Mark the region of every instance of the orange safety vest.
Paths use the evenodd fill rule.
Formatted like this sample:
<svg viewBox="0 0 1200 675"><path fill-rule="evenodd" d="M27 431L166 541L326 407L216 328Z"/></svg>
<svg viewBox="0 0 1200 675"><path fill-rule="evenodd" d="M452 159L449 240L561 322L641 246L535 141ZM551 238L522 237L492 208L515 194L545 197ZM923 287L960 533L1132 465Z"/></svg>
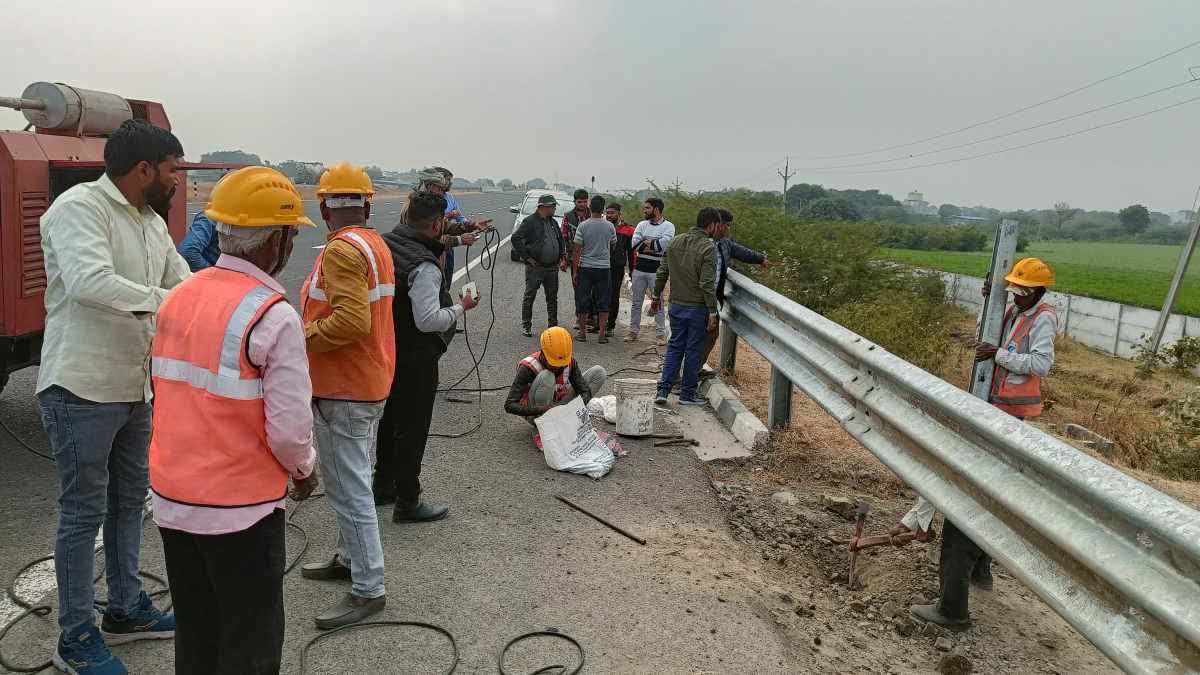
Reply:
<svg viewBox="0 0 1200 675"><path fill-rule="evenodd" d="M996 407L1014 416L1021 417L1032 417L1040 415L1043 409L1043 401L1040 385L1041 377L1035 373L1027 374L1023 382L1014 384L1009 381L1008 371L997 364L994 369L990 402ZM999 347L1002 351L1018 352L1023 349L1037 317L1044 312L1055 313L1048 305L1040 303L1031 316L1022 316L1006 342ZM1015 310L1015 306L1010 306L1006 311L1003 325L1007 328Z"/></svg>
<svg viewBox="0 0 1200 675"><path fill-rule="evenodd" d="M183 504L219 507L250 506L278 501L286 495L289 475L268 447L262 380L259 368L250 362L247 355L249 332L271 306L286 299L250 275L213 266L195 274L170 292L158 311L156 332L152 349L152 380L154 388L153 431L149 452L149 473L152 489L163 498Z"/></svg>
<svg viewBox="0 0 1200 675"><path fill-rule="evenodd" d="M349 227L338 231L328 243L339 240L349 243L363 255L368 263L368 295L372 326L371 334L355 342L328 352L308 354L314 397L358 401L380 401L386 399L390 393L395 367L395 342L392 308L395 291L395 274L391 253L381 236L373 229L365 227ZM334 308L329 304L321 271L325 249L318 258L301 291L302 316L305 324L330 316Z"/></svg>
<svg viewBox="0 0 1200 675"><path fill-rule="evenodd" d="M554 401L561 401L573 391L572 386L569 381L570 363L556 374ZM540 360L540 350L519 361L519 365L530 369L536 375L546 368ZM530 393L528 389L520 401L520 405L528 405Z"/></svg>

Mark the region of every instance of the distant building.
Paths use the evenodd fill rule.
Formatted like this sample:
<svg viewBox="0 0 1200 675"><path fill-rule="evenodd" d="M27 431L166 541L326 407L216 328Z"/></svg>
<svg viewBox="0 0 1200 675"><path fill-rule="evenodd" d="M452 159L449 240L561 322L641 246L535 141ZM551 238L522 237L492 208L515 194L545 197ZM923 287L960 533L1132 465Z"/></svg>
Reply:
<svg viewBox="0 0 1200 675"><path fill-rule="evenodd" d="M1183 225L1190 224L1193 220L1195 216L1194 212L1187 210L1180 210L1173 215L1171 222L1176 225Z"/></svg>
<svg viewBox="0 0 1200 675"><path fill-rule="evenodd" d="M938 210L925 200L923 194L914 190L909 193L903 204L906 209L913 213L920 215L936 215Z"/></svg>

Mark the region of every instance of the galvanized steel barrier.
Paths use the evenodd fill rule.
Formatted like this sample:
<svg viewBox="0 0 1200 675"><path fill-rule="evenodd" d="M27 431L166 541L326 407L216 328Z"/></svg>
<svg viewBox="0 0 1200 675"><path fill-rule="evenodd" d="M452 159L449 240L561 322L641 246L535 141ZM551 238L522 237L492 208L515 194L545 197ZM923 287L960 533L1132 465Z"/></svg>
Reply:
<svg viewBox="0 0 1200 675"><path fill-rule="evenodd" d="M774 427L789 423L791 383L802 390L903 480L936 505L948 518L1039 596L1123 670L1136 673L1200 673L1200 513L895 356L866 339L732 270L723 311L721 359L732 368L735 340L740 337L772 363L770 422Z"/></svg>

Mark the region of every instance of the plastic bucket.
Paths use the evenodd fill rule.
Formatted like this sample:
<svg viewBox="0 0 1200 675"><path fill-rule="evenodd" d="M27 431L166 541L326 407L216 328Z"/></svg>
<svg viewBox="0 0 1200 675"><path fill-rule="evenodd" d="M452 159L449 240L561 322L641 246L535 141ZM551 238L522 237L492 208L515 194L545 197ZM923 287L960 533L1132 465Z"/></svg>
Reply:
<svg viewBox="0 0 1200 675"><path fill-rule="evenodd" d="M648 436L654 432L654 399L657 392L657 381L648 379L615 379L614 384L616 399L616 432L623 436Z"/></svg>

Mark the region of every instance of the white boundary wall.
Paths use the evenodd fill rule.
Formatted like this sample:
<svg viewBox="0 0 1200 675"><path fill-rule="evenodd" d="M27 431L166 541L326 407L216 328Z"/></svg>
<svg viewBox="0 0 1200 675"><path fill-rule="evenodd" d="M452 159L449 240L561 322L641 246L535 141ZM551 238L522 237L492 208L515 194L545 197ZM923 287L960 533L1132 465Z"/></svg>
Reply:
<svg viewBox="0 0 1200 675"><path fill-rule="evenodd" d="M1133 345L1152 332L1159 315L1159 311L1112 302L1048 291L1044 299L1057 313L1059 331L1086 345L1128 360L1134 357ZM977 315L982 307L982 278L948 273L942 273L949 295L958 306ZM1163 338L1164 347L1183 337L1200 337L1200 317L1171 314Z"/></svg>

